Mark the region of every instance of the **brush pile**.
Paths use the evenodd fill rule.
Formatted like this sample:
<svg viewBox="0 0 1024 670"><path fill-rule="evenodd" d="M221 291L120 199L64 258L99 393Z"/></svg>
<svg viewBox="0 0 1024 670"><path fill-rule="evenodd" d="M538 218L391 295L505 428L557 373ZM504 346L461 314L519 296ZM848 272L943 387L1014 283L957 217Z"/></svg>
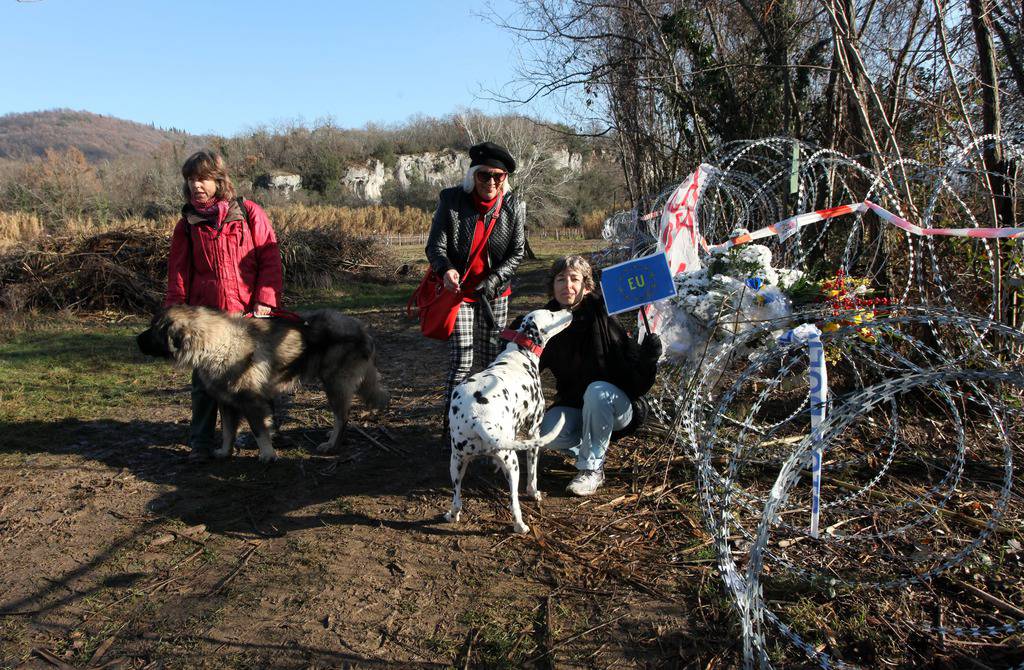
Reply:
<svg viewBox="0 0 1024 670"><path fill-rule="evenodd" d="M323 289L334 288L339 280L368 281L378 283L387 283L395 280L402 270L389 247L378 237L358 237L345 232L333 224L311 228L297 228L281 234L279 238L286 284L292 288Z"/></svg>
<svg viewBox="0 0 1024 670"><path fill-rule="evenodd" d="M149 231L126 228L83 237L40 237L35 242L18 245L0 256L0 307L13 311L36 308L61 310L70 309L98 310L109 309L140 313L151 313L161 305L166 283L166 258L168 243L166 237Z"/></svg>
<svg viewBox="0 0 1024 670"><path fill-rule="evenodd" d="M126 227L89 235L67 236L45 236L10 248L0 255L0 308L14 312L30 309L57 310L113 310L131 313L152 313L160 307L164 296L169 241L167 233L161 230ZM383 282L394 281L402 268L382 240L351 236L333 225L309 229L298 229L279 235L279 241L285 273L286 291L299 288L324 289L334 287L339 280Z"/></svg>

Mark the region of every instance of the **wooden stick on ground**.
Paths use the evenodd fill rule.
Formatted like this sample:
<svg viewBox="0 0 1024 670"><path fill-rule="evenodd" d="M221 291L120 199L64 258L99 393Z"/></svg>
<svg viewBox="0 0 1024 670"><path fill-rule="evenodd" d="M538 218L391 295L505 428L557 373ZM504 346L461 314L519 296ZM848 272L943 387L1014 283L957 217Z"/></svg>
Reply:
<svg viewBox="0 0 1024 670"><path fill-rule="evenodd" d="M350 426L357 432L373 444L379 448L394 455L401 456L405 454L392 447L386 445L371 436L365 431L357 426Z"/></svg>
<svg viewBox="0 0 1024 670"><path fill-rule="evenodd" d="M630 614L630 611L620 615L572 636L554 645L545 652L526 661L527 665L531 664L552 653L557 649L572 641L618 621Z"/></svg>
<svg viewBox="0 0 1024 670"><path fill-rule="evenodd" d="M73 666L65 663L55 655L45 649L39 648L33 648L31 653L42 659L51 665L62 670L78 670Z"/></svg>
<svg viewBox="0 0 1024 670"><path fill-rule="evenodd" d="M261 543L253 543L244 551L237 566L223 579L217 585L208 595L211 596L219 593L234 579L247 564L251 556L259 547Z"/></svg>
<svg viewBox="0 0 1024 670"><path fill-rule="evenodd" d="M463 666L463 670L469 670L472 648L480 633L481 629L476 627L469 638L466 649Z"/></svg>
<svg viewBox="0 0 1024 670"><path fill-rule="evenodd" d="M998 609L1019 619L1024 620L1024 610L1021 609L994 596L966 582L951 576L946 577L953 584L968 592Z"/></svg>

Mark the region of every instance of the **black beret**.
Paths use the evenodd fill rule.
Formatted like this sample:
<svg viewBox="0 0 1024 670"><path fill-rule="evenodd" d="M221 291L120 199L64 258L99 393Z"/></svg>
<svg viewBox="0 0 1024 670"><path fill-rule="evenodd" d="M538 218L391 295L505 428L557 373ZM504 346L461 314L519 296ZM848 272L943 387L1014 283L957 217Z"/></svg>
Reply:
<svg viewBox="0 0 1024 670"><path fill-rule="evenodd" d="M514 173L516 166L516 162L509 152L503 147L491 142L483 142L472 146L469 150L469 155L471 159L471 167L479 165L484 165L502 169L509 173Z"/></svg>

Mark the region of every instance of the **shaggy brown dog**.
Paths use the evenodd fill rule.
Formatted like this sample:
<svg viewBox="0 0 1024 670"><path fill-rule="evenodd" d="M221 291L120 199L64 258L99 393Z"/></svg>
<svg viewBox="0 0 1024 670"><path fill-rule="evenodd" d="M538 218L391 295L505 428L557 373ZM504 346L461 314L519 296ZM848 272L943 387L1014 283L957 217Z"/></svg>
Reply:
<svg viewBox="0 0 1024 670"><path fill-rule="evenodd" d="M144 354L172 359L178 366L195 368L208 393L217 399L221 415L223 444L213 455L224 458L231 454L240 417L246 417L259 447L259 459L264 462L276 459L270 436L273 399L298 381L321 381L335 417L335 424L329 439L317 447L319 452L335 449L344 430L353 396L357 394L372 408L382 409L387 406L389 395L374 364L374 343L361 321L332 310L321 310L301 315L302 321L247 318L229 315L210 308L179 305L171 307L154 317L151 327L137 337L138 346Z"/></svg>

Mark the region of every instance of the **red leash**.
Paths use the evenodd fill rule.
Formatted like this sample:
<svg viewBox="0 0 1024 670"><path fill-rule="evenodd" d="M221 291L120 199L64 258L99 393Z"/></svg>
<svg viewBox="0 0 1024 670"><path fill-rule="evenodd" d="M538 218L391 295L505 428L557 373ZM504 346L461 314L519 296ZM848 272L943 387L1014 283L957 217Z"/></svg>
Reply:
<svg viewBox="0 0 1024 670"><path fill-rule="evenodd" d="M243 314L243 318L276 318L294 322L303 322L304 320L299 314L290 311L278 309L274 309L266 316L257 316L252 312L247 312Z"/></svg>

